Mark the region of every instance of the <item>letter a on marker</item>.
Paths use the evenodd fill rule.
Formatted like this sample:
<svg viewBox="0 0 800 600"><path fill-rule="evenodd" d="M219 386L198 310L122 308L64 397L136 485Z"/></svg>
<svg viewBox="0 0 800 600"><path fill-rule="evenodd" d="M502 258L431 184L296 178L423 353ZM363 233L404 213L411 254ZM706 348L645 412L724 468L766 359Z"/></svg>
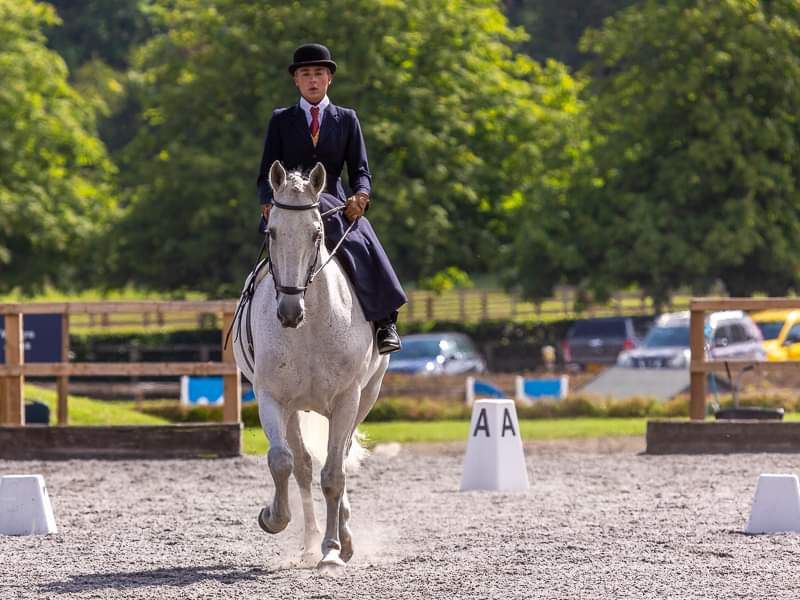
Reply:
<svg viewBox="0 0 800 600"><path fill-rule="evenodd" d="M480 412L477 420L475 429L473 433L473 437L477 436L478 432L482 430L485 431L486 437L490 437L490 435L487 416L485 408L482 408Z"/></svg>
<svg viewBox="0 0 800 600"><path fill-rule="evenodd" d="M507 429L511 431L511 436L517 436L513 426L513 422L510 415L508 408L504 409L503 425L501 435L503 438Z"/></svg>

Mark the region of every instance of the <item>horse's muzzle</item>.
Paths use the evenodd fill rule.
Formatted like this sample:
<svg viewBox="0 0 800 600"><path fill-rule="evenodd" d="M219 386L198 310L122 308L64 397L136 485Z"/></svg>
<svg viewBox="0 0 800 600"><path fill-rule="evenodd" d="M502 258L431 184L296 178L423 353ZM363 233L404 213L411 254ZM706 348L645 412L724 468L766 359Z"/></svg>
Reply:
<svg viewBox="0 0 800 600"><path fill-rule="evenodd" d="M283 327L296 328L302 323L304 316L304 298L300 295L291 295L281 294L277 308L277 316Z"/></svg>

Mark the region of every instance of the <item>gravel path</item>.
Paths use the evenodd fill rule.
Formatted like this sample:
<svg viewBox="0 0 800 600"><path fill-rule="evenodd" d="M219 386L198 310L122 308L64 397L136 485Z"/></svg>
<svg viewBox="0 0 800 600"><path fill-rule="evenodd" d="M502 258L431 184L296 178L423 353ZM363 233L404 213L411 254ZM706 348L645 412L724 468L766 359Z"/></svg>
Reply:
<svg viewBox="0 0 800 600"><path fill-rule="evenodd" d="M458 492L464 444L380 447L349 480L356 555L344 573L334 579L295 564L301 544L301 518L294 486L295 518L285 533L272 537L259 530L255 517L271 490L265 457L199 461L124 461L0 462L0 474L40 473L45 476L60 533L39 537L0 537L0 598L135 598L165 600L175 598L338 598L683 598L798 598L800 581L796 574L800 535L742 535L760 472L800 473L800 455L644 456L642 439L528 443L526 451L531 489L521 494Z"/></svg>

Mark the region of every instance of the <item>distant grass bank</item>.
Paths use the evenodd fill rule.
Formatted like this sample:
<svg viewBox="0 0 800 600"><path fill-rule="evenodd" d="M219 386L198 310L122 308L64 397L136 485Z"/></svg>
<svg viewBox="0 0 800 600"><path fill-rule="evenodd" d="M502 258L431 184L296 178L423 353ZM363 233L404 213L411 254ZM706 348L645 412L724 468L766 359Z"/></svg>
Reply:
<svg viewBox="0 0 800 600"><path fill-rule="evenodd" d="M70 424L77 425L161 425L171 423L167 419L143 413L135 409L135 402L112 402L97 400L85 397L70 395L68 403L69 418ZM54 426L57 422L57 395L55 391L26 383L25 388L25 397L27 401L38 400L48 405L50 409L50 424Z"/></svg>

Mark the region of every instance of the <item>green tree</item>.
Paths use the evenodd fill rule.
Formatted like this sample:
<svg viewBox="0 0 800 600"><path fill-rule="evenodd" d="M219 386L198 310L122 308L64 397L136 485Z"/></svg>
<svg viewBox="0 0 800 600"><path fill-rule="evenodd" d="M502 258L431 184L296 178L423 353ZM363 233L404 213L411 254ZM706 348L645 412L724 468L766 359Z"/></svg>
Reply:
<svg viewBox="0 0 800 600"><path fill-rule="evenodd" d="M86 284L94 266L91 256L92 245L114 214L115 203L109 184L113 171L102 143L95 136L95 112L67 82L68 72L63 60L54 52L46 49L43 28L55 26L58 20L51 7L28 0L0 0L0 130L0 292L18 288L25 292L35 291L48 282L67 288L76 288Z"/></svg>
<svg viewBox="0 0 800 600"><path fill-rule="evenodd" d="M498 264L501 244L512 236L511 209L526 200L545 176L546 156L563 141L563 125L576 109L576 85L563 67L554 63L543 67L510 50L525 34L511 29L492 0L467 0L388 2L381 0L336 0L310 4L222 0L178 0L152 10L163 33L151 39L136 55L134 77L142 83L139 94L146 123L126 152L122 172L132 200L128 215L119 231L117 282L129 277L141 284L162 289L201 288L213 293L229 293L253 258L258 209L254 184L266 122L274 107L295 103L296 94L285 68L296 45L316 39L330 45L340 66L330 95L335 102L358 109L365 131L375 183L371 216L403 278L417 280L453 265L473 274Z"/></svg>
<svg viewBox="0 0 800 600"><path fill-rule="evenodd" d="M49 46L64 58L69 69L71 82L87 100L92 102L99 112L98 132L111 155L131 141L138 129L140 108L129 91L130 85L126 74L130 65L129 60L132 49L141 44L154 33L148 14L148 8L154 0L83 0L79 3L72 0L49 0L59 14L59 24L45 28Z"/></svg>
<svg viewBox="0 0 800 600"><path fill-rule="evenodd" d="M734 295L755 292L783 293L797 286L800 269L800 215L797 108L800 101L800 5L796 1L712 0L651 1L638 4L607 21L603 29L586 34L584 49L596 55L590 68L597 75L590 86L593 133L588 158L574 176L564 217L570 233L561 237L568 251L550 254L570 280L603 294L616 287L636 284L662 302L670 290L686 285L701 291L720 279ZM567 233L553 228L552 238Z"/></svg>
<svg viewBox="0 0 800 600"><path fill-rule="evenodd" d="M114 69L121 70L127 69L130 49L140 44L153 33L147 15L147 7L153 0L82 0L78 3L74 0L48 0L56 10L61 22L56 26L47 28L46 32L49 46L61 54L71 71L75 72L83 64L99 59Z"/></svg>

